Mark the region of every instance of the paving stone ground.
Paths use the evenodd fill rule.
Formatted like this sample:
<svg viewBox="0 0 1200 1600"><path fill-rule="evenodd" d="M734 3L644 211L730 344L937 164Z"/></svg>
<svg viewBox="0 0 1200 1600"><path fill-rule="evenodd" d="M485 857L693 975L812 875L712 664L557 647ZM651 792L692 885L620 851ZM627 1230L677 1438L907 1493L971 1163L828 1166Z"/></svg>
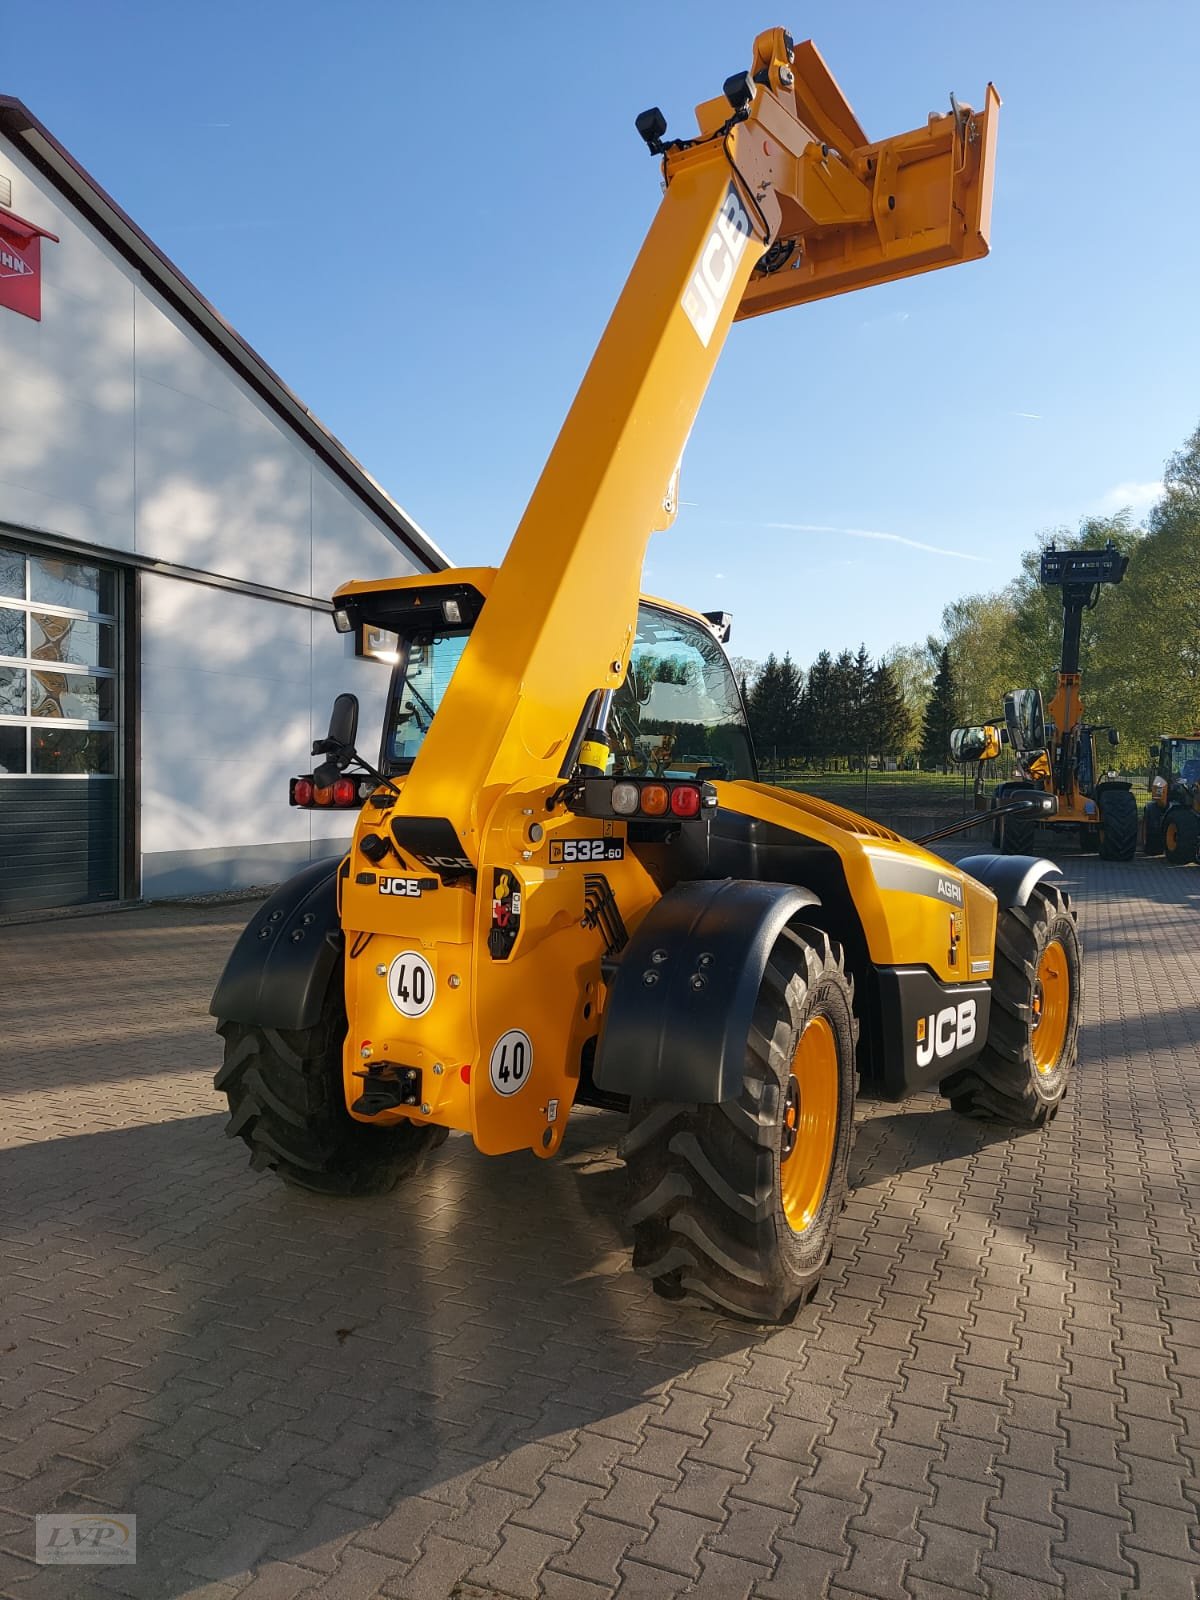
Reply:
<svg viewBox="0 0 1200 1600"><path fill-rule="evenodd" d="M628 1268L614 1115L579 1113L560 1160L484 1159L455 1137L414 1188L385 1199L341 1203L304 1196L247 1169L242 1145L224 1139L207 996L247 907L159 908L0 930L0 1594L20 1600L294 1600L485 1600L713 1597L717 1600L967 1600L1098 1600L1127 1595L1194 1600L1200 1575L1200 1225L1200 868L1065 862L1081 906L1087 950L1086 1022L1078 1081L1054 1125L1031 1135L959 1120L936 1098L861 1103L851 1198L825 1285L790 1329L767 1331L656 1298ZM138 1565L55 1568L32 1565L32 1515L57 1510L137 1513Z"/></svg>

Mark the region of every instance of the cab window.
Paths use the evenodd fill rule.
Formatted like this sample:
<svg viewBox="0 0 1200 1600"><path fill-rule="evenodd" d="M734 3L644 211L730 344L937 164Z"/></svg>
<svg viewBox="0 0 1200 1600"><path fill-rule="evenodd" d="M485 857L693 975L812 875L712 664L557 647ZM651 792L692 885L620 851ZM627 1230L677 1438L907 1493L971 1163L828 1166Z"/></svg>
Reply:
<svg viewBox="0 0 1200 1600"><path fill-rule="evenodd" d="M384 771L390 773L407 772L418 752L468 640L468 631L460 631L437 634L416 635L401 645L403 656L393 679L383 750Z"/></svg>
<svg viewBox="0 0 1200 1600"><path fill-rule="evenodd" d="M654 606L641 605L628 675L614 696L608 729L612 774L729 779L757 777L753 750L741 697L724 651L710 630L701 623Z"/></svg>

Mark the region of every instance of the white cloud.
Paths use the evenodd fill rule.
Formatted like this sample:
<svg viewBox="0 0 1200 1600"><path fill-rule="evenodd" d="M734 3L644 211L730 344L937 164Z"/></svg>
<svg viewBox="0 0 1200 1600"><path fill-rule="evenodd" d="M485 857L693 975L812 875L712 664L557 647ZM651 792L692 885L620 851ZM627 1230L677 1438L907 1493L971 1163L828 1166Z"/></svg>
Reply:
<svg viewBox="0 0 1200 1600"><path fill-rule="evenodd" d="M1030 413L1022 411L1015 411L1010 414L1016 417L1031 420L1043 420L1042 414Z"/></svg>
<svg viewBox="0 0 1200 1600"><path fill-rule="evenodd" d="M1142 516L1162 497L1164 486L1161 480L1145 482L1127 481L1116 484L1102 495L1095 504L1095 510L1104 514L1113 514L1125 508L1130 508L1136 517Z"/></svg>
<svg viewBox="0 0 1200 1600"><path fill-rule="evenodd" d="M776 522L768 522L765 527L776 530L836 535L867 540L892 543L924 552L980 563L987 563L988 558L959 550L955 550L916 540L890 532L846 527Z"/></svg>

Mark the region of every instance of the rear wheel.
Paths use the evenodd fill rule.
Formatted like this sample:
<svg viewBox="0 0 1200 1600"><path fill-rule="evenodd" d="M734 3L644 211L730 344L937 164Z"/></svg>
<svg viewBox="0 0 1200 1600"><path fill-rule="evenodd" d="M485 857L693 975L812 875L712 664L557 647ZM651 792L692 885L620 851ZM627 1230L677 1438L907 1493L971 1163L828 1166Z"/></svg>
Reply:
<svg viewBox="0 0 1200 1600"><path fill-rule="evenodd" d="M629 1172L635 1267L650 1277L657 1292L673 1299L691 1291L711 1304L757 1322L783 1322L815 1287L829 1255L845 1194L852 1136L855 1076L853 994L840 949L817 929L800 927L782 932L767 963L745 1047L743 1087L738 1097L718 1104L687 1105L634 1100L621 1150Z"/></svg>
<svg viewBox="0 0 1200 1600"><path fill-rule="evenodd" d="M386 1193L418 1170L427 1153L445 1140L448 1130L407 1123L380 1129L352 1119L345 1107L342 1079L342 1044L347 1026L339 970L327 994L321 1018L313 1028L281 1031L237 1022L221 1022L217 1028L225 1042L224 1063L213 1081L227 1095L231 1114L225 1130L228 1137L241 1137L251 1151L250 1166L256 1169L272 1168L288 1184L325 1194L365 1196Z"/></svg>
<svg viewBox="0 0 1200 1600"><path fill-rule="evenodd" d="M1162 855L1164 850L1163 827L1163 809L1152 801L1143 809L1143 846L1145 855L1153 857Z"/></svg>
<svg viewBox="0 0 1200 1600"><path fill-rule="evenodd" d="M1081 1004L1082 962L1075 915L1065 891L1045 881L1035 887L1026 906L1007 909L999 915L989 1029L981 1055L941 1083L941 1090L956 1111L1035 1128L1055 1114L1065 1092L1076 1057Z"/></svg>
<svg viewBox="0 0 1200 1600"><path fill-rule="evenodd" d="M1163 820L1162 836L1163 852L1168 862L1173 865L1186 865L1195 861L1200 843L1200 815L1193 810L1176 805L1167 807Z"/></svg>
<svg viewBox="0 0 1200 1600"><path fill-rule="evenodd" d="M1103 790L1098 797L1099 817L1099 855L1104 860L1132 860L1136 852L1138 825L1137 804L1131 791L1127 789Z"/></svg>

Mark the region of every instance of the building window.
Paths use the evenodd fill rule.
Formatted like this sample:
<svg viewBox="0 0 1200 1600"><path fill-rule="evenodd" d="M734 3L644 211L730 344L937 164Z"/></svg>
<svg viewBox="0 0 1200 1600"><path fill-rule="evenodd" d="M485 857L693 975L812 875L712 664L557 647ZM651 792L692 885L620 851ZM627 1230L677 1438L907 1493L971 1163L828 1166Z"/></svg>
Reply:
<svg viewBox="0 0 1200 1600"><path fill-rule="evenodd" d="M0 777L118 777L119 769L117 671L118 583L116 571L66 557L28 554L0 544Z"/></svg>

